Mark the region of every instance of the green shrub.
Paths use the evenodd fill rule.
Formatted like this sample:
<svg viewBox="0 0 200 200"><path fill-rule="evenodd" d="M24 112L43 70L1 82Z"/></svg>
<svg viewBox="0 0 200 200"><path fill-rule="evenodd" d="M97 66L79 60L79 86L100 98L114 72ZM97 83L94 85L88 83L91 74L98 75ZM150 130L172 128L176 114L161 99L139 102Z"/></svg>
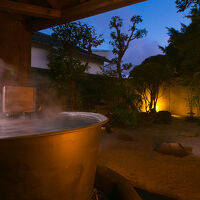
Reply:
<svg viewBox="0 0 200 200"><path fill-rule="evenodd" d="M171 122L172 116L171 118L171 113L167 111L160 111L158 112L153 111L149 112L141 112L140 115L142 123L148 124L157 123L169 124Z"/></svg>
<svg viewBox="0 0 200 200"><path fill-rule="evenodd" d="M131 107L127 105L129 104L122 103L117 105L112 109L112 110L110 118L112 124L117 125L123 125L127 126L136 127L138 126L140 122L140 118L139 113L135 107L135 109L129 108Z"/></svg>

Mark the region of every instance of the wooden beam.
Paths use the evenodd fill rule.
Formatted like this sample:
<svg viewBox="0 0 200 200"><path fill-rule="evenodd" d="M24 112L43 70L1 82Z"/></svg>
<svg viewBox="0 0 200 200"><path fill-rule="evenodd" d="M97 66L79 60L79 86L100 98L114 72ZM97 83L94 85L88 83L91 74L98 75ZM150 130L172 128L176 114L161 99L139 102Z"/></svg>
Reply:
<svg viewBox="0 0 200 200"><path fill-rule="evenodd" d="M77 4L77 0L47 0L50 5L54 8L58 9L62 9L64 7L73 6ZM85 0L80 0L83 1L87 1Z"/></svg>
<svg viewBox="0 0 200 200"><path fill-rule="evenodd" d="M49 8L45 7L38 6L24 3L11 1L7 0L0 0L0 10L6 11L10 11L18 14L32 16L45 18L49 19L56 18L60 18L61 16L61 11L59 10Z"/></svg>
<svg viewBox="0 0 200 200"><path fill-rule="evenodd" d="M57 5L56 4L55 0L47 0L48 3L54 8L58 9Z"/></svg>
<svg viewBox="0 0 200 200"><path fill-rule="evenodd" d="M87 1L88 0L80 0L80 3L83 3Z"/></svg>
<svg viewBox="0 0 200 200"><path fill-rule="evenodd" d="M145 1L147 0L91 0L83 3L69 8L69 7L62 10L62 17L54 20L39 20L29 21L27 24L27 28L32 31L36 31L54 26L72 21L78 20L87 17L95 15L112 10L126 6Z"/></svg>

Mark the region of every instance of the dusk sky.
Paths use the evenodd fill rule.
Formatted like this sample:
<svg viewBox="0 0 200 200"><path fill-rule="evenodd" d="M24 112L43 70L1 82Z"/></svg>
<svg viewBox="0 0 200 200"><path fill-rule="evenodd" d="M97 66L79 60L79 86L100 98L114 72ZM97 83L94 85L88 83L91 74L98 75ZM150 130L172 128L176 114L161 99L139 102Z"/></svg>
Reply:
<svg viewBox="0 0 200 200"><path fill-rule="evenodd" d="M144 21L138 26L141 28L146 28L148 32L147 36L145 38L132 42L129 49L124 58L124 62L131 62L135 65L139 64L146 58L150 56L160 54L161 52L157 45L163 46L167 45L168 38L167 31L166 27L173 27L179 29L181 23L188 24L191 22L185 17L186 13L177 13L176 5L174 4L175 0L147 0L147 1L130 6L98 15L83 19L82 21L91 25L94 26L99 34L103 34L105 41L98 49L112 50L111 46L109 45L110 37L109 22L112 16L120 16L124 21L124 25L123 29L126 33L129 27L129 21L132 15L141 15ZM48 29L41 32L50 34L51 30Z"/></svg>

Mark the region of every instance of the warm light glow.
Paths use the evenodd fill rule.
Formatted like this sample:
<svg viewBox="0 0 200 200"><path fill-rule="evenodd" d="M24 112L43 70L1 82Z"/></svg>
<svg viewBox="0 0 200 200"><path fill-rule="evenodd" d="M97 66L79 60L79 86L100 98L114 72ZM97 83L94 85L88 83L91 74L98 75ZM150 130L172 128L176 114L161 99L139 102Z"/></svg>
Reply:
<svg viewBox="0 0 200 200"><path fill-rule="evenodd" d="M166 110L166 102L162 99L164 98L159 98L156 106L156 110L157 112Z"/></svg>
<svg viewBox="0 0 200 200"><path fill-rule="evenodd" d="M187 98L188 100L188 89L185 87L177 85L173 85L175 86L167 87L161 87L160 91L158 96L159 96L156 107L156 110L157 112L162 111L169 111L169 112L174 114L177 116L188 116L187 112L188 113L190 109L188 105ZM144 112L149 111L149 108L146 108L145 102L143 102L143 105L141 111ZM196 107L194 107L193 110L196 116L200 116ZM146 98L148 98L148 103L150 100L149 93L147 93Z"/></svg>
<svg viewBox="0 0 200 200"><path fill-rule="evenodd" d="M159 110L159 106L157 104L156 109L157 113Z"/></svg>
<svg viewBox="0 0 200 200"><path fill-rule="evenodd" d="M177 118L185 118L185 116L180 115L172 114L172 117Z"/></svg>
<svg viewBox="0 0 200 200"><path fill-rule="evenodd" d="M162 98L159 98L157 102L156 109L157 112L162 111L168 111L167 103L165 99L161 97Z"/></svg>
<svg viewBox="0 0 200 200"><path fill-rule="evenodd" d="M167 108L166 101L165 101L161 98L159 98L156 106L156 110L157 112L167 110ZM146 112L145 106L143 103L142 111L145 112ZM147 111L149 111L149 108L147 108Z"/></svg>

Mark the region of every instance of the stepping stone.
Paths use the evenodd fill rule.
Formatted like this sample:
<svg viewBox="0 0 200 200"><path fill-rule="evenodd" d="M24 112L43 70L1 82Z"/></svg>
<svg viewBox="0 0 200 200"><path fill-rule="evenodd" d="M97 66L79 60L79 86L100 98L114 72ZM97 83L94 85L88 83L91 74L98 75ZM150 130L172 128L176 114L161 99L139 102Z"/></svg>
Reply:
<svg viewBox="0 0 200 200"><path fill-rule="evenodd" d="M182 133L181 131L180 136L191 137L198 137L198 134L194 132L186 131L183 132Z"/></svg>
<svg viewBox="0 0 200 200"><path fill-rule="evenodd" d="M154 149L154 150L160 153L165 154L181 157L188 155L187 151L186 150L181 144L177 143L163 143L159 145Z"/></svg>

